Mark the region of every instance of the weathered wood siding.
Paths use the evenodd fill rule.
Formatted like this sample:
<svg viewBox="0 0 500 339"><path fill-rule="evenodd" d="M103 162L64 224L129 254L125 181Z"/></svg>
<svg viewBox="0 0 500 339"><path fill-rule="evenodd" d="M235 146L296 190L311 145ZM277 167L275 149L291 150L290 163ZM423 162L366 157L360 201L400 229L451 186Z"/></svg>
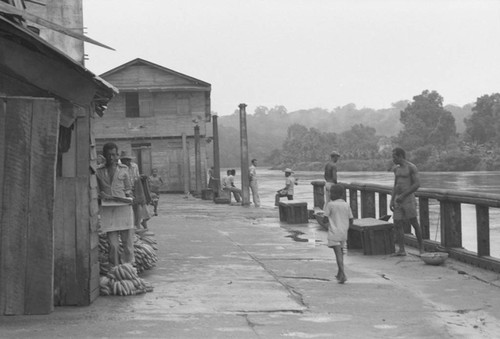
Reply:
<svg viewBox="0 0 500 339"><path fill-rule="evenodd" d="M201 81L144 61L138 61L104 74L103 78L118 88L121 92L111 100L103 117L97 118L94 125L96 139L100 152L105 142L114 141L120 149L136 156L140 153L142 159L149 162L143 166L148 171L152 168L157 168L165 183L161 190L165 192L183 192L185 178L189 179L189 190L196 190L195 169L194 128L197 124L200 129L200 143L202 186L206 188L207 154L206 145L207 119L210 115L210 85ZM138 93L138 102L139 108L138 117L126 117L126 97L127 93ZM188 137L187 153L189 165L183 163L182 134ZM189 174L185 177L184 170Z"/></svg>
<svg viewBox="0 0 500 339"><path fill-rule="evenodd" d="M206 127L203 121L205 114L205 95L201 92L196 92L191 94L170 92L139 92L140 113L140 117L132 118L126 118L125 113L125 94L122 92L112 99L104 116L96 120L95 127L95 134L98 139L105 138L141 138L164 137L173 136L178 137L183 133L190 135L194 135L194 126L193 119L197 119L199 122L201 136L206 134ZM179 103L184 100L187 100L188 111L184 112L182 110L183 105Z"/></svg>
<svg viewBox="0 0 500 339"><path fill-rule="evenodd" d="M75 161L76 176L57 178L56 211L54 219L55 237L55 267L54 282L55 288L54 303L58 306L76 305L81 306L89 305L98 295L99 273L98 250L97 215L97 183L94 175L90 170L89 165L95 164L96 157L91 136L91 120L89 110L79 109L74 130L74 139L72 144L73 158L64 159L68 162Z"/></svg>
<svg viewBox="0 0 500 339"><path fill-rule="evenodd" d="M180 138L167 138L165 139L134 139L132 143L128 140L119 140L113 141L118 147L120 151L125 151L129 154L132 154L132 146L134 143L145 144L150 144L151 156L151 169L156 168L159 172L159 176L163 178L164 183L160 190L163 192L182 192L184 187L184 174L182 139ZM191 190L195 190L195 143L194 138L188 138L187 143L187 150L189 162L188 170L190 181L189 186ZM206 174L208 170L206 162L207 154L206 147L200 147L200 154L202 161L201 171L202 177L202 188L206 188ZM96 152L102 152L102 145L110 140L102 140L97 142L96 147ZM207 144L204 138L200 140L200 144ZM140 171L144 173L141 173L149 176L151 173Z"/></svg>
<svg viewBox="0 0 500 339"><path fill-rule="evenodd" d="M157 68L143 64L141 65L132 65L118 72L105 77L105 80L111 83L122 90L153 87L166 86L178 87L183 86L192 86L193 82L188 79L180 77L175 74L161 71Z"/></svg>
<svg viewBox="0 0 500 339"><path fill-rule="evenodd" d="M94 131L94 116L92 115L90 119L90 167L93 169L90 174L90 187L89 185L90 193L89 209L90 223L90 274L90 302L94 301L99 295L100 264L99 263L99 238L98 229L99 225L98 220L99 209L98 204L98 188L97 179L94 171L97 167L97 152Z"/></svg>
<svg viewBox="0 0 500 339"><path fill-rule="evenodd" d="M15 98L0 98L0 279L0 314L7 315L38 314L47 314L53 311L54 235L53 224L55 185L55 169L57 153L59 118L59 104L51 99Z"/></svg>

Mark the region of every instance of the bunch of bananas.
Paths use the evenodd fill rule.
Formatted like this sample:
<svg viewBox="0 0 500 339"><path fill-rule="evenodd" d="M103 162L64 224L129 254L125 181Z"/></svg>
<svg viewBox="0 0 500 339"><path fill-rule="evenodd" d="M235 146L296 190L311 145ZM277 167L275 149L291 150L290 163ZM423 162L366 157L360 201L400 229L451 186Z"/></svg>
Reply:
<svg viewBox="0 0 500 339"><path fill-rule="evenodd" d="M151 246L154 250L158 250L157 243L152 233L146 232L139 236L139 238L140 240L145 243Z"/></svg>
<svg viewBox="0 0 500 339"><path fill-rule="evenodd" d="M152 285L146 282L138 276L137 271L131 264L123 264L112 267L106 275L100 277L100 295L114 295L123 296L134 295L153 291Z"/></svg>
<svg viewBox="0 0 500 339"><path fill-rule="evenodd" d="M134 251L135 261L136 267L138 272L141 273L146 270L148 270L154 267L156 262L158 261L158 257L154 249L151 245L141 241L134 243Z"/></svg>
<svg viewBox="0 0 500 339"><path fill-rule="evenodd" d="M134 242L135 265L139 274L154 267L158 259L156 252L158 249L157 242L154 238L154 234L149 232L144 232L135 235ZM106 233L99 233L99 251L100 273L101 277L107 275L111 268L112 268L108 261L109 253L109 244ZM123 252L123 248L120 241L120 252Z"/></svg>

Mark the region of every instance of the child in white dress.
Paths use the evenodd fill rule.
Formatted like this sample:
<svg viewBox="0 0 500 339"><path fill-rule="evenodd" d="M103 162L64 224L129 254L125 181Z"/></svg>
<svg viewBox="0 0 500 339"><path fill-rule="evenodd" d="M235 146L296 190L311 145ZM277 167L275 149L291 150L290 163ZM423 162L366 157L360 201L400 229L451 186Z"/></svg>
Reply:
<svg viewBox="0 0 500 339"><path fill-rule="evenodd" d="M353 220L353 215L350 207L343 198L344 192L344 187L339 184L331 185L330 194L331 199L325 206L324 216L328 218L329 223L328 234L328 247L333 248L336 258L338 269L336 277L339 283L343 284L347 280L344 269L343 253L342 249L347 241L348 231L349 227L351 227Z"/></svg>

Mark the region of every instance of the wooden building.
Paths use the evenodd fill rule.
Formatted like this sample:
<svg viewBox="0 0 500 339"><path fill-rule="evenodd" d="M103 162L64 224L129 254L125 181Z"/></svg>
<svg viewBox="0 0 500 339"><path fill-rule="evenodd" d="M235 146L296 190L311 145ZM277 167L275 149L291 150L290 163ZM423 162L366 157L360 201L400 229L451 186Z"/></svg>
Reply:
<svg viewBox="0 0 500 339"><path fill-rule="evenodd" d="M98 236L97 231L97 185L92 166L96 164L96 155L92 132L93 116L101 113L117 90L86 69L81 64L36 34L28 26L27 17L48 24L27 12L23 1L10 1L10 5L0 1L0 96L0 315L39 314L51 313L55 305L89 305L99 294ZM81 0L51 1L54 9L60 12L71 3L81 6Z"/></svg>
<svg viewBox="0 0 500 339"><path fill-rule="evenodd" d="M115 68L101 75L101 77L118 88L120 93L110 103L105 115L95 122L95 130L96 142L100 149L103 144L110 141L115 142L121 151L126 151L133 155L142 174L150 175L152 169L156 167L164 181L162 192L199 191L206 186L207 160L207 144L211 139L207 134L207 123L211 120L210 107L211 84L205 82L139 58ZM199 135L194 132L198 125ZM197 181L196 172L200 177Z"/></svg>

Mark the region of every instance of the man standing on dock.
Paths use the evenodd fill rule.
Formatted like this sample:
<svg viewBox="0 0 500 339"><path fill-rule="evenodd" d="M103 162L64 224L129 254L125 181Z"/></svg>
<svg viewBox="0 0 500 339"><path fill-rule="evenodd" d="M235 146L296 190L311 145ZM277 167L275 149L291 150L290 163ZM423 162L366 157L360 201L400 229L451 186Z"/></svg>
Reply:
<svg viewBox="0 0 500 339"><path fill-rule="evenodd" d="M132 207L133 196L132 193L132 187L127 166L118 162L119 157L117 144L112 143L106 143L103 147L103 155L107 162L100 166L96 172L99 196L101 203L100 209L101 231L108 234L107 235L110 246L109 257L109 261L114 267L122 263L134 263L134 238L135 234L134 227L134 219ZM120 250L120 245L119 238L122 240L123 251Z"/></svg>
<svg viewBox="0 0 500 339"><path fill-rule="evenodd" d="M330 189L332 185L337 184L337 166L336 164L340 156L340 153L336 151L332 151L330 155L330 160L325 166L324 175L325 181L326 179L325 190L325 206L331 200L330 197Z"/></svg>
<svg viewBox="0 0 500 339"><path fill-rule="evenodd" d="M394 169L395 178L390 205L390 209L394 213L393 217L399 250L393 255L400 256L405 256L406 252L404 246L404 226L408 221L414 228L418 243L420 254L424 252L422 233L421 228L417 219L416 202L414 193L420 186L418 171L417 167L412 163L406 160L405 151L401 148L394 148L392 154L394 164L396 165Z"/></svg>
<svg viewBox="0 0 500 339"><path fill-rule="evenodd" d="M256 169L257 163L257 159L252 159L251 161L251 165L249 168L249 185L252 192L253 201L255 207L260 207L260 198L258 192L258 186Z"/></svg>

